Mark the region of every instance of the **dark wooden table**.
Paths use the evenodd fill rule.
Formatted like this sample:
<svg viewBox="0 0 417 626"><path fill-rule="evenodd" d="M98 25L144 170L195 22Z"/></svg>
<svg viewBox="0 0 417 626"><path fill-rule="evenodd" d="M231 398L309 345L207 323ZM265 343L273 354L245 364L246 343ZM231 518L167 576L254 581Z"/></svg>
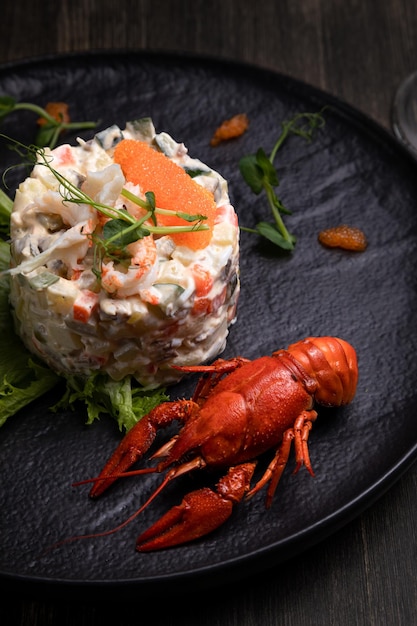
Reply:
<svg viewBox="0 0 417 626"><path fill-rule="evenodd" d="M353 105L385 127L390 128L391 103L395 89L408 73L417 69L417 3L413 0L260 0L256 2L244 0L61 0L55 3L36 0L4 0L0 23L0 63L48 54L101 49L141 49L182 51L244 61L284 73L323 89ZM147 604L146 599L137 598L113 604L110 597L94 602L31 597L3 598L0 604L0 622L6 626L98 626L107 623L122 626L139 623L192 625L287 626L330 625L408 626L417 623L417 537L415 520L417 516L417 468L415 464L380 500L359 517L325 541L290 561L254 577L209 592L169 599Z"/></svg>

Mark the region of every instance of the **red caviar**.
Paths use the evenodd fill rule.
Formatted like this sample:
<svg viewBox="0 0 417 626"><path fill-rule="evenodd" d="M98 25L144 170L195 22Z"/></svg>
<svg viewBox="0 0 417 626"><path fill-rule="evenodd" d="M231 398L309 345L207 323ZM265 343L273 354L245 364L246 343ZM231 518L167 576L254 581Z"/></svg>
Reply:
<svg viewBox="0 0 417 626"><path fill-rule="evenodd" d="M58 122L68 123L70 122L69 109L68 104L61 102L49 102L45 107L45 111ZM48 121L44 118L40 117L37 121L38 125L41 126L48 124Z"/></svg>
<svg viewBox="0 0 417 626"><path fill-rule="evenodd" d="M321 231L318 236L318 239L321 244L327 247L337 247L349 250L361 252L365 250L367 246L367 240L365 234L359 228L353 227L344 224L336 227Z"/></svg>
<svg viewBox="0 0 417 626"><path fill-rule="evenodd" d="M184 212L193 215L201 214L208 218L202 222L208 226L209 230L178 233L170 235L177 245L183 245L195 250L206 247L210 243L216 212L216 205L212 194L206 189L198 184L179 166L163 154L144 142L131 139L125 139L116 145L114 153L114 161L120 165L126 180L139 185L143 193L151 191L155 194L156 207ZM191 224L174 215L157 215L158 225L171 226L180 226Z"/></svg>
<svg viewBox="0 0 417 626"><path fill-rule="evenodd" d="M224 121L216 130L209 144L214 147L223 141L241 136L248 129L249 121L246 114L242 113L243 114L238 114L229 119Z"/></svg>

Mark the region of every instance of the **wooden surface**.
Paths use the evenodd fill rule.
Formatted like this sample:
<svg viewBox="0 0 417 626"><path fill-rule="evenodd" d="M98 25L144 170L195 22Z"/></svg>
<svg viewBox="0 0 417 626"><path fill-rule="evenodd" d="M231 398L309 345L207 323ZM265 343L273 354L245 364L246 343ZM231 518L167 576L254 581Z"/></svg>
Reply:
<svg viewBox="0 0 417 626"><path fill-rule="evenodd" d="M323 89L353 105L389 129L393 94L400 81L410 72L417 69L417 3L413 0L250 0L61 0L55 3L36 0L3 0L0 27L0 63L48 54L101 49L142 49L182 51L244 61L279 71ZM170 598L152 605L141 597L113 605L110 598L78 604L76 600L21 598L11 600L3 597L0 606L0 624L7 626L97 626L109 623L119 626L147 623L156 625L247 626L263 625L308 626L346 625L393 626L417 624L417 540L415 522L417 511L417 468L415 464L387 494L357 519L324 542L291 561L257 576L206 594ZM152 617L144 617L149 610Z"/></svg>

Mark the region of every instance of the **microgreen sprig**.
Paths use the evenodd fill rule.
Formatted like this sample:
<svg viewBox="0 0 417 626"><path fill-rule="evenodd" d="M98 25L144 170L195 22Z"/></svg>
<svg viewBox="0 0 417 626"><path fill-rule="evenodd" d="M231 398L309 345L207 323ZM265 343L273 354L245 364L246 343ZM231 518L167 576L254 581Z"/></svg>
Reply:
<svg viewBox="0 0 417 626"><path fill-rule="evenodd" d="M240 226L241 230L261 235L284 250L293 250L296 242L296 237L287 230L282 215L291 214L278 196L274 188L279 187L279 177L274 162L277 153L291 134L300 136L307 141L311 141L317 129L324 127L323 110L317 113L301 113L296 115L290 120L282 123L282 131L269 156L262 147L254 154L243 157L239 163L239 169L245 181L254 193L258 195L264 190L274 219L273 224L263 221L259 222L255 228Z"/></svg>
<svg viewBox="0 0 417 626"><path fill-rule="evenodd" d="M30 161L47 168L59 183L59 190L64 202L91 206L110 219L104 225L101 235L94 233L91 238L95 245L94 254L94 273L100 278L102 260L106 257L112 258L122 262L130 258L125 246L151 234L160 235L166 235L184 232L195 232L209 229L209 226L203 223L208 217L200 214L194 215L179 211L175 211L156 207L155 196L152 191L146 191L144 199L123 188L121 194L144 210L144 214L138 220L124 208L118 208L98 202L91 197L79 187L73 183L51 165L53 156L44 149L37 146L26 146L17 141L13 140L14 147L19 154L25 153ZM158 226L156 214L173 215L188 223L184 225Z"/></svg>
<svg viewBox="0 0 417 626"><path fill-rule="evenodd" d="M35 142L37 146L42 147L48 146L52 149L56 146L59 136L64 130L83 130L95 128L98 123L92 121L76 122L66 121L62 115L55 117L49 113L46 109L33 103L25 102L18 102L10 95L0 96L0 122L10 113L24 110L33 112L41 118L45 123L39 127L36 137Z"/></svg>
<svg viewBox="0 0 417 626"><path fill-rule="evenodd" d="M166 215L173 215L188 222L201 222L207 219L207 216L200 214L190 214L183 212L160 208L155 206L155 197L153 192L146 192L145 195L147 199L147 202L142 200L142 199L125 188L121 191L121 195L130 200L142 208L148 209L153 199L153 219L155 214ZM156 217L154 222L156 225ZM209 227L201 229L205 230Z"/></svg>
<svg viewBox="0 0 417 626"><path fill-rule="evenodd" d="M119 237L134 232L135 228L140 228L146 221L151 220L154 225L146 225L147 235L151 233L159 235L194 231L209 230L208 226L202 223L207 217L200 214L193 215L182 212L159 208L155 206L155 197L153 192L149 191L145 193L146 201L126 189L122 189L121 195L127 198L147 211L139 220L124 209L119 209L96 201L51 166L43 150L36 149L42 160L41 164L46 165L60 184L60 191L64 201L79 204L85 204L93 207L119 225L126 223L130 226L119 229ZM192 225L158 226L155 218L156 214L174 215L188 222L198 222ZM131 242L141 237L137 235ZM105 225L109 227L110 221Z"/></svg>

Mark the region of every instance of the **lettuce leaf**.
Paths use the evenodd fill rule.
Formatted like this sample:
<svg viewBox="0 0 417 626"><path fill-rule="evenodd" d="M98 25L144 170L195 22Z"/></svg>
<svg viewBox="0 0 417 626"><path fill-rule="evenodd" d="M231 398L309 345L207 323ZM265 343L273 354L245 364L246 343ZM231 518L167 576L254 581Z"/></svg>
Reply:
<svg viewBox="0 0 417 626"><path fill-rule="evenodd" d="M13 202L1 188L0 191L0 232L7 234L9 233L10 221L10 217L13 205Z"/></svg>
<svg viewBox="0 0 417 626"><path fill-rule="evenodd" d="M9 279L7 275L0 276L0 334L1 338L0 361L0 427L4 424L6 419L31 402L41 396L57 384L61 379L47 367L36 361L14 332L13 322L9 302ZM7 242L0 240L0 270L8 269L10 249Z"/></svg>
<svg viewBox="0 0 417 626"><path fill-rule="evenodd" d="M120 430L130 430L140 419L161 402L169 400L164 389L160 388L151 390L145 389L137 385L132 377L127 376L120 381L114 381L106 374L98 372L92 374L86 381L76 376L66 376L67 382L67 389L61 400L53 407L54 411L64 408L75 408L76 403L80 401L86 405L87 413L87 424L90 424L102 414L108 414L116 420Z"/></svg>

